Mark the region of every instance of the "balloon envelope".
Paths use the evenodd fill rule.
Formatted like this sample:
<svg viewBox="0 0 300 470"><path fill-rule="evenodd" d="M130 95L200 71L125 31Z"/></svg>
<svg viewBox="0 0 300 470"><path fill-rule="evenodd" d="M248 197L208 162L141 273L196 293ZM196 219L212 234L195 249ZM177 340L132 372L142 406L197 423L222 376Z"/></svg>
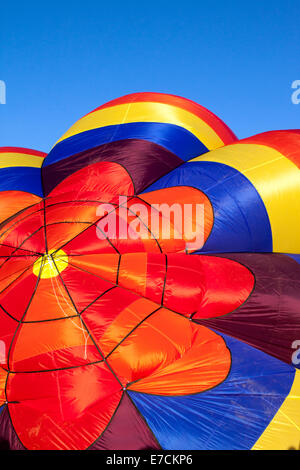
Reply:
<svg viewBox="0 0 300 470"><path fill-rule="evenodd" d="M215 115L203 107L184 98L156 93L138 93L120 98L101 106L79 120L59 140L48 154L28 149L5 147L0 149L0 442L1 448L38 450L111 449L297 449L300 441L300 380L299 376L300 352L300 216L300 130L271 131L241 140Z"/></svg>

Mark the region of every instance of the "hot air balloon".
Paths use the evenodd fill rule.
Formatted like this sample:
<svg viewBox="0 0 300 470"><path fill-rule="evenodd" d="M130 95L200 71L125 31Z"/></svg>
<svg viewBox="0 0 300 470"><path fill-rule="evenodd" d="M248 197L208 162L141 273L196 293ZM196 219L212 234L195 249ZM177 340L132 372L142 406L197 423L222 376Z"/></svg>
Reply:
<svg viewBox="0 0 300 470"><path fill-rule="evenodd" d="M0 156L0 447L11 449L47 450L232 449L279 449L298 448L300 440L300 254L300 130L266 132L241 140L215 115L198 104L180 97L156 93L136 93L111 101L81 118L61 137L48 154L23 148L2 147Z"/></svg>

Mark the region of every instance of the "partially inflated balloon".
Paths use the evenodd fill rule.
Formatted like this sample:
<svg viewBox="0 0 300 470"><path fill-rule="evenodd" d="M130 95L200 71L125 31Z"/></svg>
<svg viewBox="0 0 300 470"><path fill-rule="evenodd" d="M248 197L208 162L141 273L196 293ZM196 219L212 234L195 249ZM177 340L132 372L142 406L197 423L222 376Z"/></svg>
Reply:
<svg viewBox="0 0 300 470"><path fill-rule="evenodd" d="M202 106L180 97L154 93L137 93L109 102L80 119L68 130L47 155L37 151L8 147L0 152L0 447L13 449L169 449L279 449L298 448L300 440L300 380L299 375L300 349L300 131L274 131L239 140L221 120ZM200 219L194 207L201 208Z"/></svg>

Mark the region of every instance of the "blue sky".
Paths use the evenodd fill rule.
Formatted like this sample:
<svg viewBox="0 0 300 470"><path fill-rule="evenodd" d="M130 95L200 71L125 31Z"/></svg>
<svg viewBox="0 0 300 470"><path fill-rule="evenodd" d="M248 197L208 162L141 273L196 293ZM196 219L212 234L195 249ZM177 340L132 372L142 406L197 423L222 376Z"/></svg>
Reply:
<svg viewBox="0 0 300 470"><path fill-rule="evenodd" d="M221 117L240 138L267 130L286 128L300 128L300 105L291 104L292 82L300 78L300 0L234 1L171 1L167 0L135 1L53 1L49 2L6 2L1 6L0 59L0 79L5 81L7 89L6 104L0 106L0 145L22 146L47 151L70 125L83 115L106 101L131 92L152 91L171 93L187 97L207 107Z"/></svg>

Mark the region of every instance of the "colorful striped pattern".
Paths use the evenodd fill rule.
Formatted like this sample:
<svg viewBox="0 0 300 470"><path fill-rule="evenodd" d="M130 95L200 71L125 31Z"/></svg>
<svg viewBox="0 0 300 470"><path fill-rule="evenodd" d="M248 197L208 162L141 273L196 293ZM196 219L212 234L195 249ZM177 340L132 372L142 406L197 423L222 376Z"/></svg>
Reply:
<svg viewBox="0 0 300 470"><path fill-rule="evenodd" d="M46 154L42 152L34 150L16 147L0 147L0 191L17 190L32 193L41 196L43 195L41 184L41 168Z"/></svg>
<svg viewBox="0 0 300 470"><path fill-rule="evenodd" d="M27 207L39 201L43 195L43 191L41 181L41 168L46 154L42 152L30 149L15 147L0 147L0 224L14 214Z"/></svg>
<svg viewBox="0 0 300 470"><path fill-rule="evenodd" d="M87 149L118 140L129 139L141 139L156 143L173 152L182 159L186 160L213 149L232 143L237 140L231 130L216 116L205 108L189 100L176 96L157 93L136 93L110 102L96 109L79 120L60 138L45 160L44 166L47 166L61 159Z"/></svg>
<svg viewBox="0 0 300 470"><path fill-rule="evenodd" d="M275 131L257 135L195 158L191 162L201 162L201 166L210 162L224 165L228 168L232 168L248 180L252 187L252 192L257 192L264 206L270 222L258 223L255 229L268 234L271 226L271 239L274 252L299 253L300 247L300 131ZM249 202L248 210L243 214L247 220L251 212L255 218L257 213L257 206ZM261 247L263 251L270 251L270 248Z"/></svg>

